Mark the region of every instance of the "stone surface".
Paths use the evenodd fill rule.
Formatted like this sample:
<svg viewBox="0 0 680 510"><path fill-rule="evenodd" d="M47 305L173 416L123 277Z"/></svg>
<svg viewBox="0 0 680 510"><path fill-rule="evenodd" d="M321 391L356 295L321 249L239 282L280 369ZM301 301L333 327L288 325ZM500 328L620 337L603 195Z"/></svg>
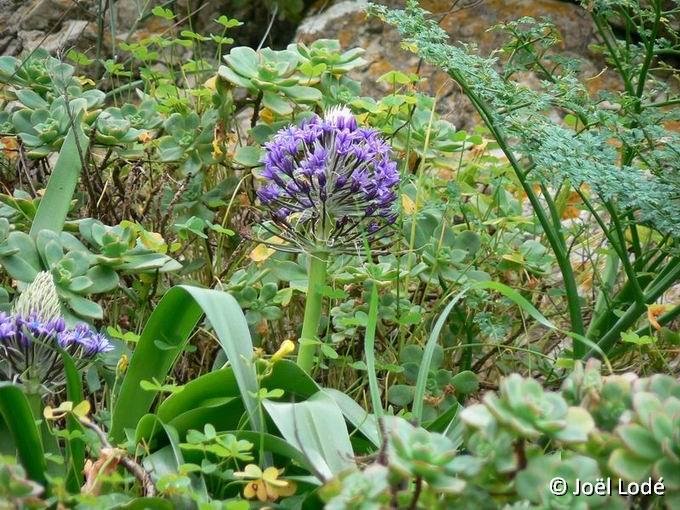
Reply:
<svg viewBox="0 0 680 510"><path fill-rule="evenodd" d="M44 49L52 53L62 53L71 48L81 43L86 39L93 43L96 35L94 23L83 20L69 20L64 23L61 30L51 35L39 30L19 31L17 35L24 52L30 52L39 47Z"/></svg>
<svg viewBox="0 0 680 510"><path fill-rule="evenodd" d="M439 107L448 119L461 128L468 128L477 121L473 108L460 93L456 84L452 82L446 74L420 63L418 57L400 47L401 40L396 30L376 19L367 19L364 9L368 2L361 0L343 0L307 18L300 26L296 36L298 40L309 42L317 38L338 38L344 46L361 46L367 49L366 58L371 65L354 76L362 81L363 89L367 95L379 95L388 91L388 85L376 82L378 77L393 68L413 72L420 69L419 74L428 80L422 84L427 93L440 96ZM612 75L604 72L605 66L598 55L591 52L589 46L596 41L595 29L587 12L575 4L554 0L489 0L460 2L458 11L450 12L452 2L445 0L423 0L423 7L442 19L441 25L450 35L452 42L477 43L481 54L487 55L502 45L504 35L487 29L496 24L526 16L537 18L550 17L564 37L558 49L566 55L584 60L583 77L591 91L604 87L618 86ZM395 0L381 0L384 5L400 8L404 2ZM536 83L536 76L526 75L521 79L529 86Z"/></svg>
<svg viewBox="0 0 680 510"><path fill-rule="evenodd" d="M83 51L94 48L98 31L97 19L100 0L0 0L0 55L16 55L40 45L45 38L49 39L51 52L57 50L65 43ZM271 30L267 29L272 16L265 4L266 0L212 0L200 2L193 0L177 0L174 4L176 19L185 25L191 19L193 31L220 34L222 29L213 20L223 14L244 21L243 26L232 29L230 33L240 44L256 46L263 40L265 46L284 48L293 37L298 22L289 16L277 15ZM111 0L113 11L109 8L104 20L104 48L110 47L111 17L113 12L116 37L120 40L133 40L165 31L171 24L147 13L155 6L168 4L163 0ZM82 34L93 36L73 39L72 34L74 29L83 27L82 22L91 22ZM305 0L303 5L308 5L312 0ZM132 38L127 37L132 31Z"/></svg>
<svg viewBox="0 0 680 510"><path fill-rule="evenodd" d="M244 26L229 31L239 44L257 46L264 40L264 45L282 49L293 37L308 42L317 38L338 38L345 47L361 46L366 48L369 66L355 75L363 82L365 94L379 96L387 91L386 85L375 82L379 76L393 68L410 71L422 70L424 91L440 97L439 109L460 127L470 127L476 120L472 107L459 93L457 86L445 74L420 64L416 56L400 48L400 38L395 30L376 19L367 19L364 10L367 2L363 0L305 0L305 5L313 5L295 33L293 22L276 17L271 32L267 30L271 16L261 0L213 0L200 3L190 0L177 0L174 6L178 20L185 20L190 13L194 30L205 34L220 33L220 28L213 20L223 14L245 21ZM556 0L458 0L423 0L424 7L442 19L441 23L454 42L475 43L484 55L501 46L503 35L487 30L491 25L525 16L550 16L564 36L560 50L585 61L583 78L591 90L615 86L609 74L601 72L606 66L588 47L597 40L588 13L575 4ZM98 36L97 11L100 0L0 0L0 54L17 55L41 46L53 52L74 47L93 56ZM114 9L116 33L119 40L125 40L131 30L133 40L165 31L170 24L154 16L140 20L139 6L145 4L147 11L163 0L116 0ZM104 21L104 49L109 47L110 11ZM404 5L402 0L376 0L394 7ZM530 75L523 78L528 85L536 82L536 78ZM456 5L454 12L450 12L452 3Z"/></svg>

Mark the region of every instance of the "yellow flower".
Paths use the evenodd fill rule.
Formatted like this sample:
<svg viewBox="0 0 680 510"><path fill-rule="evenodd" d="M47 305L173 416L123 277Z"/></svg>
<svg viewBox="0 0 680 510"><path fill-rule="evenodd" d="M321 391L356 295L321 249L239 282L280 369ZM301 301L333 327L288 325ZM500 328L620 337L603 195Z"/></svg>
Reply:
<svg viewBox="0 0 680 510"><path fill-rule="evenodd" d="M116 373L118 376L122 376L126 371L129 364L129 359L127 355L123 354L118 361L117 365L116 366Z"/></svg>
<svg viewBox="0 0 680 510"><path fill-rule="evenodd" d="M273 123L275 119L274 116L273 112L267 108L263 108L260 112L259 116L262 120L268 124L269 124Z"/></svg>
<svg viewBox="0 0 680 510"><path fill-rule="evenodd" d="M214 77L209 78L204 84L205 87L212 91L216 91L216 76L212 76Z"/></svg>
<svg viewBox="0 0 680 510"><path fill-rule="evenodd" d="M212 144L212 155L214 159L219 159L224 153L221 147L221 144L222 140L217 138L214 138Z"/></svg>
<svg viewBox="0 0 680 510"><path fill-rule="evenodd" d="M281 345L277 352L273 354L271 358L271 362L276 362L285 357L291 354L295 351L295 343L290 340L285 340Z"/></svg>
<svg viewBox="0 0 680 510"><path fill-rule="evenodd" d="M81 86L85 86L88 85L94 87L96 86L96 83L91 79L84 76L76 76L75 79L79 82Z"/></svg>
<svg viewBox="0 0 680 510"><path fill-rule="evenodd" d="M234 472L236 477L250 480L244 488L243 494L246 499L252 499L256 497L260 502L275 501L281 497L289 496L295 493L296 489L295 483L290 481L279 479L279 477L283 471L273 467L269 467L262 471L256 464L247 464L242 472Z"/></svg>

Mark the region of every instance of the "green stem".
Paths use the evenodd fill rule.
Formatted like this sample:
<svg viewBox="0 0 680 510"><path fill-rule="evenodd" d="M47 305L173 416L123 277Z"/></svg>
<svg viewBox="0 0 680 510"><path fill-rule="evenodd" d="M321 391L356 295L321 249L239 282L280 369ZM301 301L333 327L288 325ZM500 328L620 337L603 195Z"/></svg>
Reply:
<svg viewBox="0 0 680 510"><path fill-rule="evenodd" d="M646 310L646 303L653 303L657 299L680 278L680 264L678 264L676 259L672 259L676 262L659 275L647 286L643 303L636 302L628 308L628 309L597 343L598 345L606 354L618 340L621 332L626 330L632 326ZM595 355L594 351L591 350L586 357Z"/></svg>
<svg viewBox="0 0 680 510"><path fill-rule="evenodd" d="M496 140L500 148L505 154L530 202L540 224L555 255L558 266L563 277L569 315L570 316L571 330L579 335L584 336L585 332L578 289L565 242L561 232L561 222L553 224L544 209L538 197L534 191L520 163L515 156L502 129L496 122L490 109L471 89L465 80L457 73L450 71L449 75L460 85L464 93L471 101ZM573 356L577 359L583 357L584 351L583 345L578 342L573 342Z"/></svg>
<svg viewBox="0 0 680 510"><path fill-rule="evenodd" d="M299 350L297 359L297 363L305 372L310 373L313 367L315 351L318 343L317 336L323 301L323 289L326 283L328 257L328 253L324 252L312 252L309 259L308 287L302 331L299 344Z"/></svg>
<svg viewBox="0 0 680 510"><path fill-rule="evenodd" d="M607 256L603 279L601 284L590 324L586 334L587 339L593 338L599 336L599 332L595 331L595 326L599 321L599 317L611 310L610 297L614 288L618 274L619 264L619 257L613 249Z"/></svg>

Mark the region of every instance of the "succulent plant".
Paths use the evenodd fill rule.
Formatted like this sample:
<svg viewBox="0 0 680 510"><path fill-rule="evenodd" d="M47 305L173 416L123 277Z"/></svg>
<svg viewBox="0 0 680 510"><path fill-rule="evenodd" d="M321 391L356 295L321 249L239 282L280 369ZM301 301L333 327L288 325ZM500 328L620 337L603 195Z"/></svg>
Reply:
<svg viewBox="0 0 680 510"><path fill-rule="evenodd" d="M509 431L501 428L494 421L490 426L473 431L468 437L466 445L468 451L483 464L484 468L480 481L491 484L497 483L507 474L517 471L519 464L519 460L515 450L516 437Z"/></svg>
<svg viewBox="0 0 680 510"><path fill-rule="evenodd" d="M392 121L392 129L395 134L393 144L396 150L404 151L408 148L415 151L420 157L430 160L441 159L449 157L454 153L463 149L463 143L468 140L468 135L463 131L457 131L454 125L447 121L436 117L431 121L432 105L427 103L426 97L418 95L415 109L411 112L406 112L394 117ZM409 130L403 129L404 122L409 122ZM467 142L468 148L473 143Z"/></svg>
<svg viewBox="0 0 680 510"><path fill-rule="evenodd" d="M32 158L42 158L53 152L58 151L69 128L73 121L88 124L94 122L105 99L105 93L97 89L85 90L79 81L73 77L74 68L50 56L43 50L38 50L22 61L12 57L0 57L0 83L10 84L6 91L23 107L12 113L11 121L13 126L12 130L18 134L28 150L27 155Z"/></svg>
<svg viewBox="0 0 680 510"><path fill-rule="evenodd" d="M666 491L666 503L670 509L680 503L680 382L668 376L658 375L644 382L647 387L635 392L632 397L632 415L629 420L619 425L614 431L623 444L610 455L608 466L618 476L627 481L638 482L644 481L650 476L657 480L662 480Z"/></svg>
<svg viewBox="0 0 680 510"><path fill-rule="evenodd" d="M262 106L280 115L287 115L292 113L295 104L314 104L322 99L321 92L317 89L299 84L300 80L297 74L297 67L300 61L300 57L296 51L284 50L277 51L267 48L256 51L247 47L237 47L232 49L230 53L224 56L226 64L219 67L218 76L237 86L247 89L254 98L262 94Z"/></svg>
<svg viewBox="0 0 680 510"><path fill-rule="evenodd" d="M79 114L85 110L87 103L85 99L75 99L69 102L68 106L63 98L58 98L49 105L35 109L23 109L14 113L12 120L17 133L28 150L27 155L32 158L41 158L59 150L71 125L71 117L79 120ZM69 116L67 108L71 111Z"/></svg>
<svg viewBox="0 0 680 510"><path fill-rule="evenodd" d="M275 304L274 299L276 297L278 290L277 284L269 282L263 285L259 290L252 286L247 286L233 295L245 311L246 319L249 325L252 326L259 324L264 320L275 320L280 319L283 315L280 307Z"/></svg>
<svg viewBox="0 0 680 510"><path fill-rule="evenodd" d="M531 508L554 509L586 510L596 508L619 509L629 508L624 503L623 499L615 495L573 495L577 481L594 483L599 479L604 480L596 460L587 456L554 453L556 454L537 456L530 459L525 469L519 472L515 480L515 487L519 497L529 501L536 506ZM567 491L563 494L559 494L563 489L560 485L552 486L555 480L564 480ZM556 489L558 494L554 493Z"/></svg>
<svg viewBox="0 0 680 510"><path fill-rule="evenodd" d="M102 308L85 296L107 292L117 287L119 279L117 272L135 273L149 271L172 271L182 266L169 257L144 247L138 237L133 235L133 230L119 226L108 227L94 220L85 220L80 224L82 236L97 250L97 254L93 253L75 236L64 231L60 234L47 230L40 231L34 240L22 231L9 231L9 221L0 217L0 263L11 277L25 284L32 282L40 271L48 271L52 274L59 295L76 315L87 318L102 318Z"/></svg>
<svg viewBox="0 0 680 510"><path fill-rule="evenodd" d="M120 109L121 114L128 120L133 128L141 130L150 130L158 128L162 124L163 119L157 110L158 106L155 100L151 99L143 99L140 104L136 105L128 103L124 104Z"/></svg>
<svg viewBox="0 0 680 510"><path fill-rule="evenodd" d="M62 83L73 83L72 79L74 68L51 56L48 51L38 48L25 59L21 59L10 56L0 56L0 83L23 87L32 90L44 98L54 89L54 78L58 77Z"/></svg>
<svg viewBox="0 0 680 510"><path fill-rule="evenodd" d="M160 235L151 233L130 222L123 222L119 225L113 226L108 226L98 221L89 218L79 221L79 231L83 239L93 248L96 255L96 261L98 265L133 274L148 271L170 272L180 269L181 265L173 259L155 248L163 246L162 237L159 242Z"/></svg>
<svg viewBox="0 0 680 510"><path fill-rule="evenodd" d="M468 407L461 412L461 417L465 423L475 428L483 428L491 426L496 422L519 437L531 440L536 440L543 436L567 443L585 443L595 426L593 419L585 409L575 406L570 407L559 393L545 391L538 381L531 379L525 379L516 373L502 379L498 395L490 392L484 396L483 403Z"/></svg>
<svg viewBox="0 0 680 510"><path fill-rule="evenodd" d="M372 464L362 471L354 470L344 473L320 489L321 496L326 502L325 509L330 510L380 510L388 506L390 499L389 471L387 467L379 464Z"/></svg>
<svg viewBox="0 0 680 510"><path fill-rule="evenodd" d="M347 73L352 70L367 64L366 60L362 58L365 52L364 48L353 48L343 52L339 41L334 39L317 39L308 46L301 42L288 45L287 49L298 54L300 61L300 67L304 74L308 75L304 68L306 66L312 70L316 74L325 71L335 75L341 75Z"/></svg>
<svg viewBox="0 0 680 510"><path fill-rule="evenodd" d="M465 481L459 477L459 472L454 461L457 451L454 443L444 435L429 432L422 428L413 426L404 419L397 417L393 417L385 422L388 433L388 464L392 472L403 478L412 479L421 479L431 488L439 492L454 494L462 492L465 486Z"/></svg>
<svg viewBox="0 0 680 510"><path fill-rule="evenodd" d="M194 112L186 114L174 113L167 118L163 124L163 129L167 134L158 139L158 151L161 161L168 162L182 162L182 169L185 174L196 174L203 166L215 162L212 155L213 147L213 132L217 118L217 111L209 110L201 116Z"/></svg>
<svg viewBox="0 0 680 510"><path fill-rule="evenodd" d="M99 114L97 118L95 139L97 143L108 146L125 145L136 141L139 137L141 131L133 127L131 122L119 107L110 107Z"/></svg>

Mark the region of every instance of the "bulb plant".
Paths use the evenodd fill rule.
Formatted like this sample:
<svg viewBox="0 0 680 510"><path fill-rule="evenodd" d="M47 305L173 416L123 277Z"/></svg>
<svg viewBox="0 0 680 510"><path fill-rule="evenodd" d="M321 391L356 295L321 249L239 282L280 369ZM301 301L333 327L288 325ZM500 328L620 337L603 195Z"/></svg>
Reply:
<svg viewBox="0 0 680 510"><path fill-rule="evenodd" d="M26 385L30 393L42 393L57 390L65 384L64 362L61 352L66 352L74 361L76 368L82 369L93 362L98 355L110 351L112 346L108 339L103 335L94 331L84 323L78 323L72 328L67 328L64 319L61 315L58 294L51 274L47 272L40 272L35 279L18 298L11 314L0 312L0 378L7 381L20 382Z"/></svg>
<svg viewBox="0 0 680 510"><path fill-rule="evenodd" d="M265 145L264 168L260 176L267 182L256 192L270 220L262 224L263 229L287 244L272 244L277 249L307 252L309 257L309 282L297 363L308 373L312 368L324 288L326 283L328 259L331 253L352 252L359 250L363 241L374 241L387 235L387 229L398 218L394 207L399 176L396 163L391 157L391 148L375 129L360 127L348 107L336 107L328 110L323 118L315 115L300 125L283 128Z"/></svg>

